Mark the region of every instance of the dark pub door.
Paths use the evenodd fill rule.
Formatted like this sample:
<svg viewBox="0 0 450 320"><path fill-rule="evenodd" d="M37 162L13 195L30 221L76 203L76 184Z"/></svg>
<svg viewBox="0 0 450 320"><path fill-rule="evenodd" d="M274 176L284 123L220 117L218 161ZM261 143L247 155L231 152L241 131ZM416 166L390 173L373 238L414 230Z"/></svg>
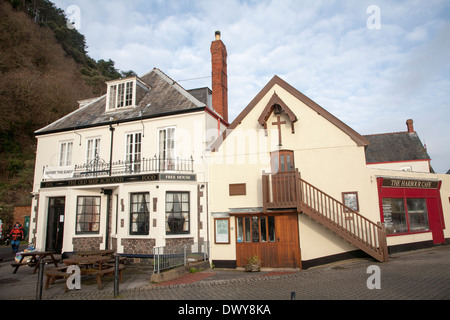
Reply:
<svg viewBox="0 0 450 320"><path fill-rule="evenodd" d="M49 198L47 226L46 251L51 251L55 253L60 254L62 250L63 240L64 223L65 205L65 197L57 197L53 198Z"/></svg>

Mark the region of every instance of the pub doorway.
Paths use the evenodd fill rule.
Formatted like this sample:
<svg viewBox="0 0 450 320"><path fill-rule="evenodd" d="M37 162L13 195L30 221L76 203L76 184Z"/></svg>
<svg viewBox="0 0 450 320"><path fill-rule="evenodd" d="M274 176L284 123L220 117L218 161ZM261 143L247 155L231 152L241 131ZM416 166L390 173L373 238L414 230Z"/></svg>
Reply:
<svg viewBox="0 0 450 320"><path fill-rule="evenodd" d="M56 197L52 198L49 198L48 210L47 225L46 247L45 250L60 254L62 250L63 240L64 227L65 203L65 197Z"/></svg>

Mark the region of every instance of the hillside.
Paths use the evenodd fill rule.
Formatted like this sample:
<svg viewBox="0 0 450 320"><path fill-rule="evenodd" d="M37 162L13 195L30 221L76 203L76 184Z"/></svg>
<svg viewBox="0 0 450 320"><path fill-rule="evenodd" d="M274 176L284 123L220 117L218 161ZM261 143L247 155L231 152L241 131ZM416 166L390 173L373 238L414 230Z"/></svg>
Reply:
<svg viewBox="0 0 450 320"><path fill-rule="evenodd" d="M120 78L123 73L115 69L113 61L94 60L87 55L84 36L74 29L67 28L66 19L62 11L46 0L16 0L6 1L0 0L0 219L8 222L14 206L31 204L30 193L32 189L36 143L33 132L78 108L78 100L103 95L105 90L105 81Z"/></svg>

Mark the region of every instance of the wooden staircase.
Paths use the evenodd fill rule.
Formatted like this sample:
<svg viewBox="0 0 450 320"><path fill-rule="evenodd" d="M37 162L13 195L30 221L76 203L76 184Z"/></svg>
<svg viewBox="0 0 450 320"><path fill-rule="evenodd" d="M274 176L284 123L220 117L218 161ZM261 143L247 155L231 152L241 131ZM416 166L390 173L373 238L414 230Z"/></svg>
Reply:
<svg viewBox="0 0 450 320"><path fill-rule="evenodd" d="M342 203L302 179L298 170L292 172L270 175L263 175L263 199L264 213L271 209L295 209L300 213L304 214L336 234L353 245L362 250L380 262L387 262L389 258L386 239L386 232L384 226L380 223L374 223L363 216L347 207Z"/></svg>

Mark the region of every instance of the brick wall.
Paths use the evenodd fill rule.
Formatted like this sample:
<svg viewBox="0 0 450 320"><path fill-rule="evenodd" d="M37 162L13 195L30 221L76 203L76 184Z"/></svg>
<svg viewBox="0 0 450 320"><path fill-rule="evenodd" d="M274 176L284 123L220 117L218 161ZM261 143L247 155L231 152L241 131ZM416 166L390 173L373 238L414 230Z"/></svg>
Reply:
<svg viewBox="0 0 450 320"><path fill-rule="evenodd" d="M25 224L25 216L31 216L31 206L22 206L18 207L14 207L14 219L13 223L19 222L24 228Z"/></svg>

